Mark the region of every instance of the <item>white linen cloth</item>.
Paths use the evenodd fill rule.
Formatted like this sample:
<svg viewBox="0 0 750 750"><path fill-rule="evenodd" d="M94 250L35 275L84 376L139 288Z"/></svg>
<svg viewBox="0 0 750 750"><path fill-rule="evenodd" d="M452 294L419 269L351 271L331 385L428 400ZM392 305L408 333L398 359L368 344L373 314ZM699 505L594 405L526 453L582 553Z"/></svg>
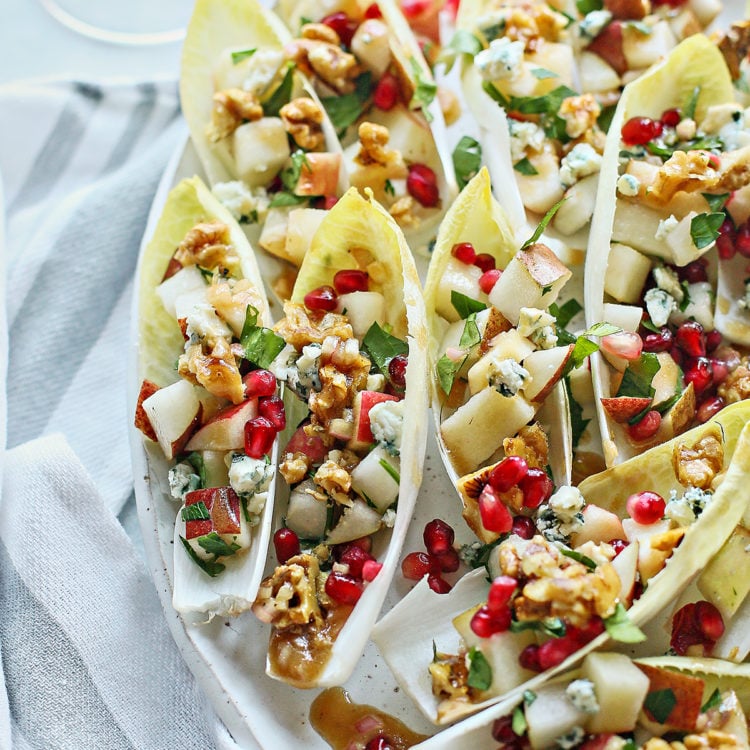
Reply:
<svg viewBox="0 0 750 750"><path fill-rule="evenodd" d="M4 185L7 224L0 279L5 285L5 305L0 307L0 477L0 653L3 679L0 683L0 750L33 748L41 750L237 748L184 663L169 633L157 595L139 550L128 441L126 378L131 290L139 246L153 194L169 157L183 136L175 82L108 84L51 81L0 87L0 172ZM7 402L2 380L7 366Z"/></svg>

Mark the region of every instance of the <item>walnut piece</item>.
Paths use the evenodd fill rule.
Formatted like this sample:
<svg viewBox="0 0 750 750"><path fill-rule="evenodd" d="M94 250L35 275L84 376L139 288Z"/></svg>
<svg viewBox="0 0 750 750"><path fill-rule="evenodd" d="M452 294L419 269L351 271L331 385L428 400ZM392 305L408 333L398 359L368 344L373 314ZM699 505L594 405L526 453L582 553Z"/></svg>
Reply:
<svg viewBox="0 0 750 750"><path fill-rule="evenodd" d="M669 742L659 737L650 738L643 746L643 750L734 750L735 748L746 747L736 735L716 730L709 730L706 732L689 734L683 737L682 741L676 740Z"/></svg>
<svg viewBox="0 0 750 750"><path fill-rule="evenodd" d="M435 660L428 667L432 680L432 693L441 700L470 700L474 691L468 684L468 676L469 672L465 652L461 651L458 655L446 654L438 654Z"/></svg>
<svg viewBox="0 0 750 750"><path fill-rule="evenodd" d="M418 227L421 222L419 217L414 214L416 204L411 195L404 195L397 199L389 208L390 214L402 228L409 228Z"/></svg>
<svg viewBox="0 0 750 750"><path fill-rule="evenodd" d="M235 334L239 338L245 323L248 304L260 312L265 306L265 301L258 291L249 279L243 279L236 281L216 276L206 290L207 300L214 308L219 316L229 324Z"/></svg>
<svg viewBox="0 0 750 750"><path fill-rule="evenodd" d="M307 75L315 75L325 84L341 94L352 93L355 89L355 80L362 71L355 56L343 50L338 44L308 38L295 40L286 46L285 51L287 58L291 60Z"/></svg>
<svg viewBox="0 0 750 750"><path fill-rule="evenodd" d="M310 151L320 150L325 144L325 137L321 127L324 119L324 112L320 105L308 97L297 97L282 107L279 113L286 130L300 148Z"/></svg>
<svg viewBox="0 0 750 750"><path fill-rule="evenodd" d="M691 447L681 443L676 445L673 451L673 465L676 477L681 484L686 487L697 487L701 489L709 489L715 477L723 469L724 451L722 443L713 435L706 435Z"/></svg>
<svg viewBox="0 0 750 750"><path fill-rule="evenodd" d="M316 40L339 46L341 42L339 35L333 28L325 24L312 22L302 25L300 31L300 35L303 39Z"/></svg>
<svg viewBox="0 0 750 750"><path fill-rule="evenodd" d="M232 88L213 94L212 120L207 130L207 137L212 142L217 142L229 136L243 123L259 120L263 117L263 109L258 99L250 92L237 88Z"/></svg>
<svg viewBox="0 0 750 750"><path fill-rule="evenodd" d="M537 50L545 41L554 42L558 41L562 31L568 23L567 19L545 4L520 4L508 8L504 15L505 26L504 35L512 41L524 41L526 51L532 52Z"/></svg>
<svg viewBox="0 0 750 750"><path fill-rule="evenodd" d="M733 23L727 32L722 34L718 40L717 45L725 60L730 72L731 77L734 81L739 78L741 74L740 66L743 59L747 56L750 51L750 21L745 20Z"/></svg>
<svg viewBox="0 0 750 750"><path fill-rule="evenodd" d="M223 270L232 268L239 263L239 259L234 248L231 243L231 237L229 227L221 222L217 221L199 223L189 230L175 252L173 259L183 267L194 265L198 265L209 270Z"/></svg>
<svg viewBox="0 0 750 750"><path fill-rule="evenodd" d="M360 149L353 161L362 166L376 165L386 168L392 172L392 177L405 176L406 168L400 150L386 148L390 138L390 133L386 127L370 122L364 122L359 125L358 133L360 144Z"/></svg>
<svg viewBox="0 0 750 750"><path fill-rule="evenodd" d="M351 487L351 475L349 471L337 461L332 459L329 453L329 458L319 467L313 478L314 482L339 504L348 505L352 505L352 499L350 495Z"/></svg>
<svg viewBox="0 0 750 750"><path fill-rule="evenodd" d="M323 314L307 311L302 303L285 302L284 307L284 318L274 326L274 331L298 351L310 343L322 344L327 336L335 336L344 340L353 338L353 331L345 316L335 313L328 312Z"/></svg>
<svg viewBox="0 0 750 750"><path fill-rule="evenodd" d="M287 453L282 461L279 465L279 470L285 480L290 486L301 482L306 476L312 464L310 457L305 453L297 451L293 453Z"/></svg>
<svg viewBox="0 0 750 750"><path fill-rule="evenodd" d="M567 97L561 103L559 111L560 116L566 123L566 133L570 138L575 139L583 136L586 131L593 129L601 112L601 107L592 94Z"/></svg>
<svg viewBox="0 0 750 750"><path fill-rule="evenodd" d="M739 366L729 373L727 377L721 384L718 389L718 395L722 397L727 404L735 403L750 398L750 363L747 358L743 358Z"/></svg>
<svg viewBox="0 0 750 750"><path fill-rule="evenodd" d="M514 455L525 459L530 468L539 468L543 469L549 464L549 447L546 434L536 421L530 425L522 427L516 437L503 439L503 448L506 456Z"/></svg>

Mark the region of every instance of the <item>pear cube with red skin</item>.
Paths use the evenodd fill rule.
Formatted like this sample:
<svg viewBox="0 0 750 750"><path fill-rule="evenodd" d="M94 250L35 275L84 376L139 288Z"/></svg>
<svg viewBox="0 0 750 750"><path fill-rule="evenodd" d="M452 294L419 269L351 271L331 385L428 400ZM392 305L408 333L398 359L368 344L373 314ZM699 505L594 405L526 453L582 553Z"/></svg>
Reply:
<svg viewBox="0 0 750 750"><path fill-rule="evenodd" d="M328 452L328 449L322 439L315 435L311 436L306 433L304 424L295 431L284 449L284 454L302 453L309 458L311 464L315 465L323 462Z"/></svg>
<svg viewBox="0 0 750 750"><path fill-rule="evenodd" d="M583 524L575 534L573 538L573 543L577 547L589 541L596 543L609 542L615 539L625 539L625 533L620 518L614 513L594 504L587 504L582 511L583 519Z"/></svg>
<svg viewBox="0 0 750 750"><path fill-rule="evenodd" d="M527 356L523 362L523 366L528 372L530 377L523 387L524 394L528 401L540 403L544 401L561 378L574 348L574 343L569 345L536 350Z"/></svg>
<svg viewBox="0 0 750 750"><path fill-rule="evenodd" d="M628 67L623 48L623 22L616 20L605 26L586 49L589 51L598 55L604 60L621 76L627 71Z"/></svg>
<svg viewBox="0 0 750 750"><path fill-rule="evenodd" d="M639 722L647 726L651 725L661 733L671 730L689 732L695 731L697 722L703 703L705 684L701 678L691 675L667 669L645 664L638 664L639 668L647 678L649 682L648 692L652 693L665 690L671 690L676 700L672 710L663 722L657 724L647 708L643 709Z"/></svg>
<svg viewBox="0 0 750 750"><path fill-rule="evenodd" d="M335 196L338 191L339 174L341 163L341 153L334 153L315 152L306 154L301 168L298 182L294 189L294 194L300 196Z"/></svg>
<svg viewBox="0 0 750 750"><path fill-rule="evenodd" d="M155 393L159 389L158 385L149 380L145 379L142 382L137 401L134 420L134 425L147 437L156 443L157 437L155 432L143 407L143 401Z"/></svg>
<svg viewBox="0 0 750 750"><path fill-rule="evenodd" d="M180 380L168 386L159 389L142 401L142 407L152 427L158 442L167 459L171 459L182 452L198 424L199 424L202 408L193 385L185 380Z"/></svg>
<svg viewBox="0 0 750 750"><path fill-rule="evenodd" d="M186 446L187 450L242 450L244 445L245 424L258 415L258 398L250 398L238 404L229 406L220 411L194 434Z"/></svg>
<svg viewBox="0 0 750 750"><path fill-rule="evenodd" d="M186 520L186 536L188 540L213 532L222 535L226 534L237 535L241 534L241 511L239 498L231 487L225 486L221 487L195 490L187 493L185 497L185 506L187 507L203 502L210 514L210 519Z"/></svg>
<svg viewBox="0 0 750 750"><path fill-rule="evenodd" d="M603 407L609 416L617 423L625 423L648 408L652 402L652 398L640 397L621 396L617 397L602 398L601 401Z"/></svg>
<svg viewBox="0 0 750 750"><path fill-rule="evenodd" d="M374 437L372 433L370 419L370 411L376 404L388 401L399 401L398 397L381 392L364 390L356 393L353 409L353 418L354 424L353 435L349 445L349 449L362 449L374 443Z"/></svg>

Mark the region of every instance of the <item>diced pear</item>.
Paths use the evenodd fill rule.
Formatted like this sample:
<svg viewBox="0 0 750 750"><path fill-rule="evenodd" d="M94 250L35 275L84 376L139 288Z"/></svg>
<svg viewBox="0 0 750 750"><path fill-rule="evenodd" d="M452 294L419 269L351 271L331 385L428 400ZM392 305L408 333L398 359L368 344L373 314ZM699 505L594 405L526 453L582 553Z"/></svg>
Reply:
<svg viewBox="0 0 750 750"><path fill-rule="evenodd" d="M726 209L737 226L745 222L750 216L750 184L747 184L732 193L726 204Z"/></svg>
<svg viewBox="0 0 750 750"><path fill-rule="evenodd" d="M329 533L325 540L328 545L339 544L363 537L372 535L381 528L382 520L380 514L361 500L356 499L350 507L346 508L336 525Z"/></svg>
<svg viewBox="0 0 750 750"><path fill-rule="evenodd" d="M339 295L337 310L341 312L346 311L346 315L352 327L355 337L361 340L374 323L383 324L385 317L385 299L381 293L372 291L357 291Z"/></svg>
<svg viewBox="0 0 750 750"><path fill-rule="evenodd" d="M525 707L525 716L528 727L528 738L534 750L545 750L557 746L557 739L567 734L576 727L583 727L589 715L577 709L566 693L567 684L547 685L537 691L535 700Z"/></svg>
<svg viewBox="0 0 750 750"><path fill-rule="evenodd" d="M587 726L588 732L592 734L613 732L612 733L632 731L635 727L639 712L649 690L649 678L624 654L594 652L587 655L582 664L581 671L582 677L594 683L599 709L597 713L590 716Z"/></svg>
<svg viewBox="0 0 750 750"><path fill-rule="evenodd" d="M693 11L687 7L683 7L683 10L674 17L669 18L670 27L677 40L681 41L686 38L702 31L702 25Z"/></svg>
<svg viewBox="0 0 750 750"><path fill-rule="evenodd" d="M310 494L306 490L317 490L313 480L309 479L300 483L291 491L285 517L286 526L293 531L302 539L321 539L325 534L328 512L328 504Z"/></svg>
<svg viewBox="0 0 750 750"><path fill-rule="evenodd" d="M672 553L672 549L663 550L654 548L651 543L653 538L658 535L664 534L671 530L671 522L668 518L649 525L642 525L627 517L622 523L628 541L639 540L639 553L638 568L642 582L646 582L660 571L666 560Z"/></svg>
<svg viewBox="0 0 750 750"><path fill-rule="evenodd" d="M659 717L660 721L656 721L644 706L637 723L654 733L663 733L671 730L687 732L695 731L705 692L705 682L700 676L648 664L642 662L639 666L649 681L649 693L670 690L675 699L673 707L666 717Z"/></svg>
<svg viewBox="0 0 750 750"><path fill-rule="evenodd" d="M261 50L239 61L234 60L231 54L241 50L227 48L221 53L213 72L215 90L220 91L232 88L244 89L259 97L265 91L276 76L285 59L283 49L276 50L266 47Z"/></svg>
<svg viewBox="0 0 750 750"><path fill-rule="evenodd" d="M660 221L668 219L670 215L628 201L617 200L612 232L612 239L617 242L623 242L645 254L659 257L672 261L672 251L663 239L657 239L656 234L659 228Z"/></svg>
<svg viewBox="0 0 750 750"><path fill-rule="evenodd" d="M363 67L373 73L374 80L379 80L384 72L388 69L391 61L389 30L385 23L379 19L367 19L360 24L352 37L350 47L352 52Z"/></svg>
<svg viewBox="0 0 750 750"><path fill-rule="evenodd" d="M712 656L729 660L736 663L744 662L750 652L750 597L746 597L732 619L726 625L725 632L717 642L712 652Z"/></svg>
<svg viewBox="0 0 750 750"><path fill-rule="evenodd" d="M589 413L594 404L594 397L593 384L590 369L584 366L571 370L568 379L572 398L584 409L584 415Z"/></svg>
<svg viewBox="0 0 750 750"><path fill-rule="evenodd" d="M181 320L187 318L197 307L206 303L207 299L207 286L205 285L201 288L196 286L175 297L173 301L174 307L174 313L176 320Z"/></svg>
<svg viewBox="0 0 750 750"><path fill-rule="evenodd" d="M622 243L612 243L610 250L605 278L605 292L617 301L629 304L635 304L640 300L642 291L650 272L652 263L650 259L636 250Z"/></svg>
<svg viewBox="0 0 750 750"><path fill-rule="evenodd" d="M529 210L543 215L557 202L563 197L564 191L559 178L560 164L557 155L553 152L546 150L542 152L532 154L527 157L537 174L526 175L516 171L514 174L518 187L523 205Z"/></svg>
<svg viewBox="0 0 750 750"><path fill-rule="evenodd" d="M555 229L565 235L572 235L590 223L593 212L598 184L598 173L589 175L578 181L565 192L565 201L560 207L554 217L553 222Z"/></svg>
<svg viewBox="0 0 750 750"><path fill-rule="evenodd" d="M482 272L478 267L464 263L455 258L451 257L439 282L436 294L436 312L450 322L459 321L460 317L451 302L451 292L455 291L473 299L480 299L481 293L479 282Z"/></svg>
<svg viewBox="0 0 750 750"><path fill-rule="evenodd" d="M382 446L378 445L351 471L352 489L375 506L376 510L382 515L393 503L397 499L399 491L399 483L395 478L400 472L400 462L398 458L389 454ZM390 466L392 471L384 468L384 464Z"/></svg>
<svg viewBox="0 0 750 750"><path fill-rule="evenodd" d="M285 164L290 155L288 136L281 119L276 117L266 117L240 125L232 134L232 151L235 162L237 177L252 187L258 187L267 184Z"/></svg>
<svg viewBox="0 0 750 750"><path fill-rule="evenodd" d="M704 569L698 580L697 585L703 596L718 608L726 622L732 618L750 592L750 530L738 525L723 546Z"/></svg>
<svg viewBox="0 0 750 750"><path fill-rule="evenodd" d="M660 365L659 369L654 376L652 382L652 386L655 391L653 399L654 404L662 403L670 399L675 393L679 391L682 381L682 371L668 352L658 352L656 355Z"/></svg>
<svg viewBox="0 0 750 750"><path fill-rule="evenodd" d="M229 485L228 468L225 459L227 455L226 451L203 450L201 453L205 475L205 487L209 488L214 487L220 487Z"/></svg>
<svg viewBox="0 0 750 750"><path fill-rule="evenodd" d="M337 195L342 156L340 153L319 152L307 153L302 166L297 183L294 188L293 193L298 196L304 197Z"/></svg>
<svg viewBox="0 0 750 750"><path fill-rule="evenodd" d="M288 260L296 266L300 266L309 248L311 241L327 213L324 209L304 208L293 208L288 215L288 223L286 231L283 257Z"/></svg>
<svg viewBox="0 0 750 750"><path fill-rule="evenodd" d="M705 28L722 12L722 6L720 0L688 0L687 6L694 13L701 25Z"/></svg>
<svg viewBox="0 0 750 750"><path fill-rule="evenodd" d="M679 223L666 235L666 242L672 253L672 258L675 264L679 266L684 266L700 257L708 251L714 245L712 244L700 249L694 244L691 233L691 227L692 219L699 214L693 211L679 221Z"/></svg>
<svg viewBox="0 0 750 750"><path fill-rule="evenodd" d="M735 690L727 690L721 693L721 703L707 712L709 727L735 737L739 740L739 747L748 747L748 724L742 704Z"/></svg>
<svg viewBox="0 0 750 750"><path fill-rule="evenodd" d="M286 238L288 230L291 210L289 207L276 207L269 210L258 241L259 246L271 254L286 259Z"/></svg>
<svg viewBox="0 0 750 750"><path fill-rule="evenodd" d="M147 415L162 450L167 459L172 459L182 451L198 423L201 412L201 405L193 385L186 380L180 379L174 383L159 389L143 401L142 406Z"/></svg>
<svg viewBox="0 0 750 750"><path fill-rule="evenodd" d="M187 450L240 450L244 448L245 432L246 423L258 415L258 398L251 398L236 404L230 405L217 413L193 434L186 446Z"/></svg>
<svg viewBox="0 0 750 750"><path fill-rule="evenodd" d="M547 246L540 243L536 243L516 253L494 286L489 296L490 303L499 309L510 322L517 326L521 307L531 307L539 309L545 309L556 300L560 291L572 274Z"/></svg>
<svg viewBox="0 0 750 750"><path fill-rule="evenodd" d="M525 381L522 389L525 397L530 401L540 403L544 401L561 378L574 348L573 344L537 350L528 355L523 362L523 366L531 376Z"/></svg>
<svg viewBox="0 0 750 750"><path fill-rule="evenodd" d="M642 33L637 26L628 24L623 27L623 53L630 69L639 69L646 68L664 57L676 46L677 42L669 25L666 21L659 21L651 27L651 32L647 34Z"/></svg>
<svg viewBox="0 0 750 750"><path fill-rule="evenodd" d="M596 543L609 542L615 539L624 539L624 532L621 520L616 514L612 512L593 504L587 504L582 511L583 523L572 539L573 546L577 547L588 541L592 541Z"/></svg>
<svg viewBox="0 0 750 750"><path fill-rule="evenodd" d="M160 299L165 310L173 317L177 317L175 306L177 298L188 293L202 293L205 299L206 282L197 265L191 265L181 269L175 274L166 279L156 288L156 292Z"/></svg>
<svg viewBox="0 0 750 750"><path fill-rule="evenodd" d="M579 55L579 73L581 90L596 93L601 93L619 89L622 81L616 70L607 63L602 57L590 51L584 50Z"/></svg>
<svg viewBox="0 0 750 750"><path fill-rule="evenodd" d="M538 79L534 94L538 96L545 94L561 85L572 87L574 83L574 71L576 67L573 49L570 44L547 41L543 44L536 47L526 55L526 60L531 66L557 72L557 77Z"/></svg>
<svg viewBox="0 0 750 750"><path fill-rule="evenodd" d="M441 433L457 472L462 475L476 468L498 448L506 437L512 437L533 418L536 408L520 395L505 397L493 388L484 388L465 403L441 425Z"/></svg>
<svg viewBox="0 0 750 750"><path fill-rule="evenodd" d="M467 377L471 394L475 394L481 390L488 387L488 373L492 365L506 359L512 359L519 363L534 351L534 345L514 328L506 332L500 333L493 339L491 349L469 369Z"/></svg>

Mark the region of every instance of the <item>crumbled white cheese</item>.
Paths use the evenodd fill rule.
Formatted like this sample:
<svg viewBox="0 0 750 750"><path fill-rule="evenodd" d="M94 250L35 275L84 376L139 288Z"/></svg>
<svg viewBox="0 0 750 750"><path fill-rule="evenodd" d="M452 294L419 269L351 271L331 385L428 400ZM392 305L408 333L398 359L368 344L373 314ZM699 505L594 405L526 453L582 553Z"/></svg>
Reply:
<svg viewBox="0 0 750 750"><path fill-rule="evenodd" d="M251 495L265 491L269 485L274 473L274 467L261 459L256 459L241 453L232 453L228 460L229 469L228 473L230 485L237 495L247 497Z"/></svg>
<svg viewBox="0 0 750 750"><path fill-rule="evenodd" d="M612 19L612 13L606 10L597 10L587 13L578 25L578 32L580 37L588 41L592 40L609 24Z"/></svg>
<svg viewBox="0 0 750 750"><path fill-rule="evenodd" d="M307 400L311 391L318 391L322 388L319 375L319 362L321 354L321 348L319 344L311 344L304 347L299 355L292 346L287 345L279 354L269 367L278 380L286 381L290 388L296 392L302 399Z"/></svg>
<svg viewBox="0 0 750 750"><path fill-rule="evenodd" d="M402 435L404 408L404 400L394 401L388 400L376 404L369 410L370 426L375 441L380 444L392 455L399 455Z"/></svg>
<svg viewBox="0 0 750 750"><path fill-rule="evenodd" d="M681 285L678 274L672 269L665 266L656 266L651 273L658 288L666 292L680 302L684 299L684 291Z"/></svg>
<svg viewBox="0 0 750 750"><path fill-rule="evenodd" d="M483 79L487 81L493 81L503 79L513 79L520 73L522 65L525 46L524 41L512 41L506 37L502 37L491 42L488 48L478 53L475 58L475 65Z"/></svg>
<svg viewBox="0 0 750 750"><path fill-rule="evenodd" d="M510 397L515 395L529 378L530 374L524 367L515 360L511 358L506 358L501 360L495 360L491 361L488 369L488 384L504 396Z"/></svg>
<svg viewBox="0 0 750 750"><path fill-rule="evenodd" d="M669 499L665 509L665 516L670 519L679 526L684 527L691 525L704 510L711 501L713 497L713 493L696 487L689 487L680 498L675 490L671 490Z"/></svg>
<svg viewBox="0 0 750 750"><path fill-rule="evenodd" d="M261 224L265 221L270 203L270 199L264 187L249 188L241 181L217 182L212 189L213 194L229 211L237 221L253 224Z"/></svg>
<svg viewBox="0 0 750 750"><path fill-rule="evenodd" d="M627 197L633 197L638 195L640 187L640 182L635 176L625 173L618 178L617 185L617 189L620 194Z"/></svg>
<svg viewBox="0 0 750 750"><path fill-rule="evenodd" d="M545 143L546 137L543 129L533 122L529 122L510 119L508 121L511 140L511 157L514 164L525 157L528 150L536 152L541 152Z"/></svg>
<svg viewBox="0 0 750 750"><path fill-rule="evenodd" d="M171 495L174 499L182 501L185 494L200 487L200 477L196 474L192 465L186 462L182 462L177 464L168 471L168 479Z"/></svg>
<svg viewBox="0 0 750 750"><path fill-rule="evenodd" d="M575 487L567 485L563 485L551 496L548 502L549 506L562 523L571 523L575 518L583 509L585 505L585 501L580 491Z"/></svg>
<svg viewBox="0 0 750 750"><path fill-rule="evenodd" d="M684 118L675 127L676 134L679 138L681 140L685 141L690 140L695 137L697 130L696 122L691 118Z"/></svg>
<svg viewBox="0 0 750 750"><path fill-rule="evenodd" d="M599 172L602 161L602 157L589 143L579 143L561 160L560 175L560 180L563 186L567 188L570 187L583 177Z"/></svg>
<svg viewBox="0 0 750 750"><path fill-rule="evenodd" d="M246 69L246 76L242 85L243 90L250 92L259 97L265 92L276 76L285 60L284 52L280 49L260 48L243 62Z"/></svg>
<svg viewBox="0 0 750 750"><path fill-rule="evenodd" d="M723 143L725 151L735 150L750 144L750 132L747 131L750 124L750 110L746 110L733 113L728 122L719 129L718 136Z"/></svg>
<svg viewBox="0 0 750 750"><path fill-rule="evenodd" d="M569 540L570 535L579 530L583 524L582 510L586 503L577 488L570 486L562 486L552 496L547 504L540 507L535 521L537 528L548 541L567 544Z"/></svg>
<svg viewBox="0 0 750 750"><path fill-rule="evenodd" d="M566 689L566 695L573 705L580 711L584 713L593 714L597 713L599 709L594 683L590 680L586 679L577 679L570 683Z"/></svg>
<svg viewBox="0 0 750 750"><path fill-rule="evenodd" d="M396 520L396 511L390 508L386 510L381 519L384 526L388 528L393 528Z"/></svg>
<svg viewBox="0 0 750 750"><path fill-rule="evenodd" d="M695 282L687 285L686 297L680 306L680 310L673 312L670 317L670 323L677 325L692 318L699 323L706 331L714 329L714 318L715 294L710 282Z"/></svg>
<svg viewBox="0 0 750 750"><path fill-rule="evenodd" d="M519 312L519 322L517 328L519 334L527 338L542 349L550 349L557 345L558 338L556 334L556 322L554 316L547 312L536 308L532 308L522 307Z"/></svg>
<svg viewBox="0 0 750 750"><path fill-rule="evenodd" d="M195 305L187 317L187 326L186 333L191 344L221 338L231 339L232 333L230 327L217 314L216 310L209 303L200 303Z"/></svg>
<svg viewBox="0 0 750 750"><path fill-rule="evenodd" d="M670 215L667 219L660 221L654 236L658 240L665 240L671 231L672 231L678 226L679 222L674 215Z"/></svg>
<svg viewBox="0 0 750 750"><path fill-rule="evenodd" d="M644 302L651 321L656 327L661 327L666 325L672 312L678 309L678 305L675 299L669 294L663 290L655 288L649 290L644 297Z"/></svg>
<svg viewBox="0 0 750 750"><path fill-rule="evenodd" d="M562 750L570 750L580 744L586 735L586 733L584 729L578 726L576 726L566 734L556 738L555 741L558 747Z"/></svg>

